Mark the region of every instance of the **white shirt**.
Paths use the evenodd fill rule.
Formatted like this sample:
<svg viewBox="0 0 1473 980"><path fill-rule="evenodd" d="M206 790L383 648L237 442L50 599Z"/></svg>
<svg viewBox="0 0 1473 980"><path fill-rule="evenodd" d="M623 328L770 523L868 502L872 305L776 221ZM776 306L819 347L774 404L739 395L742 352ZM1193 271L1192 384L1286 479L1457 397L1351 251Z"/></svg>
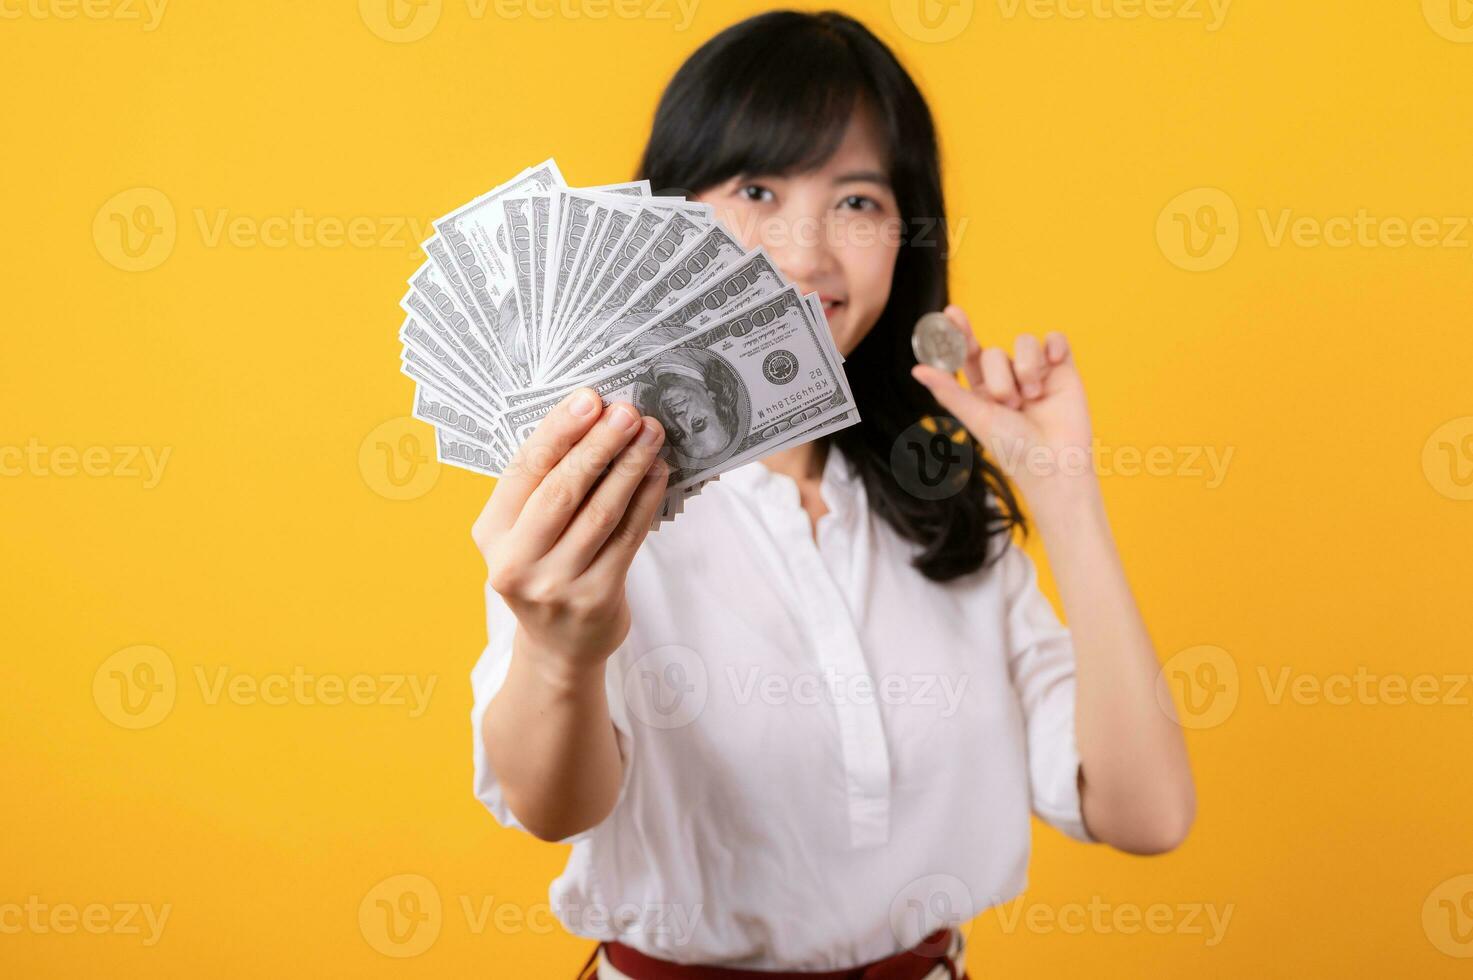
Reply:
<svg viewBox="0 0 1473 980"><path fill-rule="evenodd" d="M817 522L817 542L793 480L754 461L730 471L687 502L683 516L646 537L626 580L633 626L606 669L606 693L625 767L618 802L601 824L565 839L573 845L565 871L550 886L553 912L574 935L618 940L663 960L754 969L839 970L888 956L944 925L960 926L984 909L1019 895L1027 885L1031 811L1076 840L1091 842L1081 817L1074 719L1075 663L1071 636L1039 589L1033 561L1009 542L996 565L944 583L929 581L908 563L919 550L867 508L865 489L838 449L830 447L820 485L829 512ZM501 597L487 588L488 644L472 672L475 793L501 824L526 830L506 805L480 736L483 713L506 676L516 622Z"/></svg>

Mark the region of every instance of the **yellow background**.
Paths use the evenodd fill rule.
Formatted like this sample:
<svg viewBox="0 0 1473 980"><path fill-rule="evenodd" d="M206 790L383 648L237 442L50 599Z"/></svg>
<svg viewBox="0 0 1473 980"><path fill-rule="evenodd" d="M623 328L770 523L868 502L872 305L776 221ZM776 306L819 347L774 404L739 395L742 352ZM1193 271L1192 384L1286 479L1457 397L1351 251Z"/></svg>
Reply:
<svg viewBox="0 0 1473 980"><path fill-rule="evenodd" d="M6 0L0 33L4 102L0 253L9 304L0 370L4 446L145 447L172 452L155 488L125 474L63 476L33 465L0 479L5 653L0 670L0 902L171 906L160 942L119 934L0 933L0 975L13 976L571 977L590 948L538 912L567 851L498 827L471 795L468 672L483 643L482 566L468 530L492 483L459 470L422 468L406 492L388 483L375 427L408 413L413 385L398 373L397 300L418 260L417 237L394 222L425 222L551 153L573 184L627 179L664 81L701 40L763 5L702 0L682 31L676 5L643 0L644 17L592 19L589 0L551 15L444 0L417 13L437 19L420 40L390 41L377 2L170 3L153 31L105 3L68 20L66 0ZM1220 486L1185 472L1105 476L1115 535L1163 660L1187 650L1171 683L1194 679L1199 646L1238 679L1206 726L1189 730L1201 815L1184 848L1153 860L1077 845L1040 825L1025 907L1231 905L1224 937L1002 926L992 911L971 929L973 976L1457 976L1472 968L1434 893L1469 906L1472 694L1439 680L1447 704L1273 702L1260 675L1467 675L1473 507L1449 466L1473 467L1472 229L1446 247L1271 241L1278 216L1438 218L1448 235L1473 211L1472 36L1450 1L1240 3L1223 20L1126 18L1131 0L1075 0L1066 11L999 0L932 7L877 0L847 5L896 48L930 97L941 130L952 220L962 223L953 287L987 344L1060 328L1073 340L1103 445L1205 447L1234 454ZM436 680L429 706L209 703L196 679L229 676L397 674ZM420 874L442 898L438 936L416 957L382 956L358 913L380 881ZM163 652L177 675L173 708L150 728L122 728L106 706L111 656L141 644ZM173 250L146 271L124 271L108 201L137 187L162 193L175 213ZM310 233L276 246L210 235L222 215L248 231L300 211L306 219L368 220L378 244L338 245ZM1236 250L1214 268L1193 272L1168 233L1184 219L1239 235ZM1199 214L1190 195L1203 187L1224 192L1234 210ZM475 931L462 906L507 908Z"/></svg>

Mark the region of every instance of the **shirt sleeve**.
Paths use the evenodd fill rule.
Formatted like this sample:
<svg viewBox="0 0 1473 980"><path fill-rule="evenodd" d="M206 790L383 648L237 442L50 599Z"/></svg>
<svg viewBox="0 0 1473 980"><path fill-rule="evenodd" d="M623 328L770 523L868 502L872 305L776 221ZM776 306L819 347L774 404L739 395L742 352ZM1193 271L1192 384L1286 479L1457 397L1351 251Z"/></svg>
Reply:
<svg viewBox="0 0 1473 980"><path fill-rule="evenodd" d="M1039 589L1036 566L1026 553L1009 541L999 562L1004 587L1010 673L1025 716L1027 753L1033 812L1047 823L1080 842L1096 843L1084 825L1078 782L1080 767L1075 725L1075 653L1070 630L1062 624L1049 600Z"/></svg>
<svg viewBox="0 0 1473 980"><path fill-rule="evenodd" d="M485 587L488 642L470 674L474 700L471 715L473 746L474 794L500 824L530 833L507 805L502 786L489 762L482 732L484 716L490 703L505 681L511 663L513 638L517 624L515 617L503 599L489 584ZM628 790L632 747L632 733L622 692L615 683L617 673L611 661L605 671L605 685L622 765L621 784L616 809ZM572 844L591 836L600 824L555 842Z"/></svg>

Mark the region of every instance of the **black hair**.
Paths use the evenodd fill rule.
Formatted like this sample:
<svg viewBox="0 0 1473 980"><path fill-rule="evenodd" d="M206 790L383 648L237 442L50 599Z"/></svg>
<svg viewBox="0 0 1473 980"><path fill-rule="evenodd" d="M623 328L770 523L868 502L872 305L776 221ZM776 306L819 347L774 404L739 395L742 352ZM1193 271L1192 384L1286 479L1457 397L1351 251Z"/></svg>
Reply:
<svg viewBox="0 0 1473 980"><path fill-rule="evenodd" d="M697 193L738 175L802 173L822 165L836 149L856 108L870 109L884 139L890 181L905 229L897 257L891 293L878 321L843 364L862 421L820 439L838 447L862 479L871 507L903 537L923 546L912 563L926 578L944 582L993 563L1004 549L989 547L993 535L1029 530L1005 474L972 442L973 466L955 493L926 500L902 486L892 465L892 451L901 436L927 416L939 418L946 414L928 390L910 376L912 328L921 314L942 309L948 302L946 220L937 141L931 114L923 95L887 46L857 20L836 11L813 13L779 10L758 15L726 28L702 45L676 72L660 100L636 179L649 179L654 193Z"/></svg>

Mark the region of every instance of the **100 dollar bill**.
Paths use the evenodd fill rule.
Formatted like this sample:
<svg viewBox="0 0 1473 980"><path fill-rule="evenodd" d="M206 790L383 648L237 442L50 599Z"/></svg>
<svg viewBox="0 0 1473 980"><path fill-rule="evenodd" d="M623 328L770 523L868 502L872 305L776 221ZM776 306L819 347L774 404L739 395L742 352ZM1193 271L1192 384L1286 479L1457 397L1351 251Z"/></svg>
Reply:
<svg viewBox="0 0 1473 980"><path fill-rule="evenodd" d="M660 453L670 467L668 489L676 490L778 446L830 415L845 416L855 405L826 326L813 324L806 301L792 285L765 302L754 304L617 369L509 411L506 421L517 444L524 443L540 422L573 388L588 385L606 402L625 401L662 422L667 436Z"/></svg>

